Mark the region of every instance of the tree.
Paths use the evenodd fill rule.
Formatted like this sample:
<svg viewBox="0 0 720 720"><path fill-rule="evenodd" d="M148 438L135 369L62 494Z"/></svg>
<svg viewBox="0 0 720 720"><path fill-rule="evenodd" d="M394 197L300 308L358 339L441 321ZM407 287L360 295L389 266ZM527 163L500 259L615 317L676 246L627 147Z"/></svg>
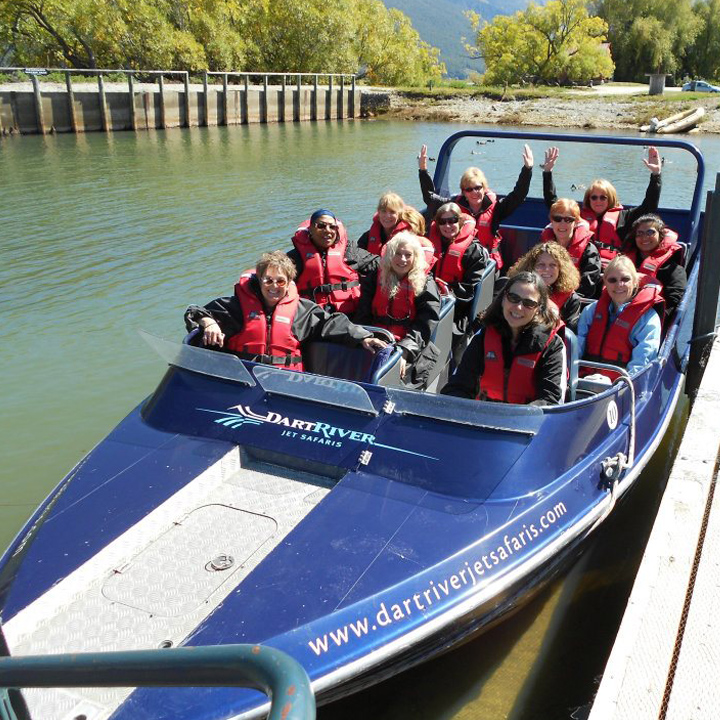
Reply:
<svg viewBox="0 0 720 720"><path fill-rule="evenodd" d="M699 21L699 29L694 43L687 51L682 68L690 77L720 78L720 0L701 0L692 7Z"/></svg>
<svg viewBox="0 0 720 720"><path fill-rule="evenodd" d="M496 16L492 24L484 23L476 13L468 13L476 35L476 46L467 48L484 59L486 67L484 82L506 84L529 80L533 82L574 81L586 81L600 76L609 78L613 72L613 63L604 43L607 26L600 18L588 16L587 0L551 0L544 8L531 3L527 9L512 16Z"/></svg>
<svg viewBox="0 0 720 720"><path fill-rule="evenodd" d="M681 60L693 45L701 24L697 15L693 10L693 0L600 0L596 4L596 12L608 23L608 37L611 43L616 66L616 79L643 81L647 72L662 72L673 73L681 69Z"/></svg>

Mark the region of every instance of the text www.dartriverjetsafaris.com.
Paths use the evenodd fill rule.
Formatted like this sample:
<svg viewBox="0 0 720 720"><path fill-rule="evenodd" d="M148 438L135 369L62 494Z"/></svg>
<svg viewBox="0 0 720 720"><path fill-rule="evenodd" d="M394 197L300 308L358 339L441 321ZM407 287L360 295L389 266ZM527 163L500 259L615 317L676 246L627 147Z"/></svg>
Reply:
<svg viewBox="0 0 720 720"><path fill-rule="evenodd" d="M440 581L430 581L427 589L388 607L383 601L373 620L367 616L329 632L308 642L309 647L318 657L335 647L341 647L355 638L361 638L381 628L410 617L413 613L422 611L469 585L475 586L485 573L496 568L511 557L515 553L532 543L540 535L558 521L567 511L564 503L560 502L541 516L537 524L531 523L514 535L505 535L502 544L472 563L465 561L464 566L454 574Z"/></svg>

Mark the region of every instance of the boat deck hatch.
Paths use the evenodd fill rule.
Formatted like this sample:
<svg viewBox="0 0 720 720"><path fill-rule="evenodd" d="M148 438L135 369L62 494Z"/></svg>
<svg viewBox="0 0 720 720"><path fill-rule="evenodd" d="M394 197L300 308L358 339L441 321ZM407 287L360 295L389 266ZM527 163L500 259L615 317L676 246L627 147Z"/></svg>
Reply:
<svg viewBox="0 0 720 720"><path fill-rule="evenodd" d="M217 504L200 507L189 514L106 580L101 591L105 598L157 616L176 617L192 611L202 604L275 534L277 525L273 518Z"/></svg>

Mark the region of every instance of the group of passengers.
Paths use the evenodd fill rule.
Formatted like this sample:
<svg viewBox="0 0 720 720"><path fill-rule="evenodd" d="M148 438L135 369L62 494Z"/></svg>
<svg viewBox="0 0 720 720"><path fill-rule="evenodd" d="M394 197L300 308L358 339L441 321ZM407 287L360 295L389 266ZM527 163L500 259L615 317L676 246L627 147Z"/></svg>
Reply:
<svg viewBox="0 0 720 720"><path fill-rule="evenodd" d="M243 358L302 371L302 343L311 340L330 340L376 353L392 342L401 349L400 374L409 387L423 388L431 367L442 359L431 338L439 320L442 294L455 297L454 339L472 337L442 393L466 398L546 405L563 402L568 376L564 328L577 332L580 353L585 359L618 365L633 373L645 367L658 353L663 319L679 305L686 283L682 245L657 214L661 184L661 158L652 146L644 162L651 174L643 204L633 209L620 206L615 188L607 180L593 180L581 203L556 196L552 172L560 153L556 147L547 148L543 170L543 191L550 218L537 243L509 268L503 268L500 226L526 199L532 178L533 154L528 145L523 147L521 173L513 190L505 198L495 195L480 168L469 167L460 178L460 194L451 198L437 194L427 168L427 148L424 144L418 156L420 186L431 220L426 232L425 217L393 192L381 197L369 229L354 244L341 221L328 209L319 209L294 233L291 251L264 253L254 269L241 275L232 296L216 299L204 307L190 306L185 314L188 330L199 328L202 345L220 348ZM478 318L470 316L475 287L493 259L498 280L494 300ZM372 327L386 330L385 340Z"/></svg>

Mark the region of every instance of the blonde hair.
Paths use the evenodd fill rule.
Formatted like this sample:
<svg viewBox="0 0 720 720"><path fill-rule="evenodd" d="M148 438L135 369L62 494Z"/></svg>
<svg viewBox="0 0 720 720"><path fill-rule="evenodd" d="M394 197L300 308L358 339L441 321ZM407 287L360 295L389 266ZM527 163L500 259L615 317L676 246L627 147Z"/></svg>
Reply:
<svg viewBox="0 0 720 720"><path fill-rule="evenodd" d="M427 264L424 251L419 238L409 231L402 231L394 236L386 245L380 260L380 284L387 292L389 297L393 297L397 294L400 284L400 280L392 267L392 261L398 248L404 245L411 249L413 253L413 264L407 276L408 282L415 296L419 295L425 288L427 280Z"/></svg>
<svg viewBox="0 0 720 720"><path fill-rule="evenodd" d="M612 208L618 206L618 198L616 189L610 182L604 179L594 179L585 192L583 200L583 206L586 208L591 209L590 198L594 191L599 191L606 195L608 199L608 208Z"/></svg>
<svg viewBox="0 0 720 720"><path fill-rule="evenodd" d="M424 236L426 229L426 224L424 216L419 211L412 207L406 206L402 214L402 218L410 227L413 232L418 236Z"/></svg>
<svg viewBox="0 0 720 720"><path fill-rule="evenodd" d="M470 167L465 170L460 179L460 186L461 192L471 183L476 184L480 184L486 191L488 187L488 183L485 175L482 170L476 167Z"/></svg>
<svg viewBox="0 0 720 720"><path fill-rule="evenodd" d="M262 278L267 270L267 269L272 268L284 274L289 281L293 281L298 273L295 265L292 261L283 251L275 251L263 253L256 264L255 272L258 278Z"/></svg>
<svg viewBox="0 0 720 720"><path fill-rule="evenodd" d="M576 222L580 220L581 214L579 205L575 200L566 198L560 198L555 201L550 208L549 215L550 219L552 219L552 215L558 213L570 214L574 217Z"/></svg>
<svg viewBox="0 0 720 720"><path fill-rule="evenodd" d="M403 211L406 206L404 200L397 194L393 192L386 192L380 197L377 208L378 211L386 210L395 211L399 213Z"/></svg>
<svg viewBox="0 0 720 720"><path fill-rule="evenodd" d="M541 254L546 254L552 257L558 264L558 278L551 288L552 292L575 292L580 285L580 274L566 249L556 242L539 243L518 259L508 272L508 277L512 277L521 272L534 272L536 264Z"/></svg>
<svg viewBox="0 0 720 720"><path fill-rule="evenodd" d="M638 290L640 277L634 264L634 263L628 256L619 254L612 259L605 268L603 272L603 280L612 270L618 270L626 272L632 278L633 288L633 293Z"/></svg>

